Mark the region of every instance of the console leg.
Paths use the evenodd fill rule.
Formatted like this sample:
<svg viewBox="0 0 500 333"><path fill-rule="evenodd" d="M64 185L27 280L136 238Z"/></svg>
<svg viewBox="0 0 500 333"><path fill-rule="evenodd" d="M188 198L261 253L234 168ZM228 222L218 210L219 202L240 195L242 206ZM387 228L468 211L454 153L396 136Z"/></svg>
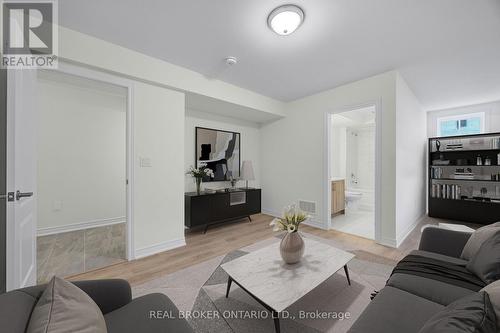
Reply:
<svg viewBox="0 0 500 333"><path fill-rule="evenodd" d="M351 283L350 279L347 265L345 265L344 268L345 273L347 278L348 284L351 285Z"/></svg>
<svg viewBox="0 0 500 333"><path fill-rule="evenodd" d="M249 221L252 222L251 216L248 216Z"/></svg>
<svg viewBox="0 0 500 333"><path fill-rule="evenodd" d="M207 233L208 227L210 225L206 224L204 230L203 234L206 234Z"/></svg>
<svg viewBox="0 0 500 333"><path fill-rule="evenodd" d="M227 285L226 295L226 297L227 299L230 291L230 290L232 282L233 281L231 277L229 275Z"/></svg>

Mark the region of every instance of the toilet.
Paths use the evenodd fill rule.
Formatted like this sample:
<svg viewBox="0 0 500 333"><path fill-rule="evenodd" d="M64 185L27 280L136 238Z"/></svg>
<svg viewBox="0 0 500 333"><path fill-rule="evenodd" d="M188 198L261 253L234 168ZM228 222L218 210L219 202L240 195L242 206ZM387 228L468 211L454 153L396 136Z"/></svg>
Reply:
<svg viewBox="0 0 500 333"><path fill-rule="evenodd" d="M347 190L346 189L345 194L346 207L350 209L357 209L359 205L359 203L363 195L361 192Z"/></svg>

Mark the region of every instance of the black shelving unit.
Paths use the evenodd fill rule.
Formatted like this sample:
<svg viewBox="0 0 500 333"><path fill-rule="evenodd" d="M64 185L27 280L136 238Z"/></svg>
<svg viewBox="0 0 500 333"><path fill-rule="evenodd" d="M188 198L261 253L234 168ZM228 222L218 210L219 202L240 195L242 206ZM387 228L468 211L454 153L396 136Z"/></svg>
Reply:
<svg viewBox="0 0 500 333"><path fill-rule="evenodd" d="M428 181L428 204L429 216L439 218L470 222L481 224L488 224L500 221L500 133L485 134L430 138L428 144L429 160Z"/></svg>

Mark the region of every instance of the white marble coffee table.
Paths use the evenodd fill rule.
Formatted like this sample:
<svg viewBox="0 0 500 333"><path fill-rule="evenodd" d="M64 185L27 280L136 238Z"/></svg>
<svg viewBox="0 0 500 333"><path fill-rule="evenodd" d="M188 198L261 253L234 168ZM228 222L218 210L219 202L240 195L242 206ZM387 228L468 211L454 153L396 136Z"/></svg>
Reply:
<svg viewBox="0 0 500 333"><path fill-rule="evenodd" d="M348 272L347 263L355 257L353 254L310 239L304 238L305 246L305 251L301 262L293 265L286 265L279 254L279 242L238 258L221 266L229 276L226 295L227 298L233 281L267 309L272 312L275 325L276 332L280 332L279 323L279 314L288 307L307 294L338 271L344 268L348 284L351 284Z"/></svg>

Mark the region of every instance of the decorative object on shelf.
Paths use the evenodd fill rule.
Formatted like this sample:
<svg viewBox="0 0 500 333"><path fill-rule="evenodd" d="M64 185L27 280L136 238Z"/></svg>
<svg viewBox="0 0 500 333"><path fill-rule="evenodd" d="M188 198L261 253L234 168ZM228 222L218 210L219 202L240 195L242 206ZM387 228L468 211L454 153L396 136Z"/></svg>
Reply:
<svg viewBox="0 0 500 333"><path fill-rule="evenodd" d="M498 153L497 158L497 165L500 165L500 153Z"/></svg>
<svg viewBox="0 0 500 333"><path fill-rule="evenodd" d="M500 138L493 138L492 141L492 149L500 149Z"/></svg>
<svg viewBox="0 0 500 333"><path fill-rule="evenodd" d="M235 189L237 181L239 180L235 178L233 178L231 176L230 180L231 188L234 189Z"/></svg>
<svg viewBox="0 0 500 333"><path fill-rule="evenodd" d="M447 143L446 146L446 150L452 150L463 149L463 144L461 143Z"/></svg>
<svg viewBox="0 0 500 333"><path fill-rule="evenodd" d="M476 165L480 166L484 165L483 164L481 156L478 155L476 161Z"/></svg>
<svg viewBox="0 0 500 333"><path fill-rule="evenodd" d="M490 157L486 157L485 162L484 160L484 165L489 166L492 164L491 161Z"/></svg>
<svg viewBox="0 0 500 333"><path fill-rule="evenodd" d="M471 168L466 168L468 169L462 168L457 168L454 173L453 176L454 179L458 179L473 180L474 178L474 173L473 173Z"/></svg>
<svg viewBox="0 0 500 333"><path fill-rule="evenodd" d="M441 143L439 140L436 140L435 145L436 143L436 151L438 152L440 151Z"/></svg>
<svg viewBox="0 0 500 333"><path fill-rule="evenodd" d="M213 178L214 174L212 170L208 168L207 169L207 164L203 163L200 163L198 167L199 168L194 168L192 165L186 173L194 178L196 183L196 191L198 195L201 193L201 184L202 180L204 177L208 177Z"/></svg>
<svg viewBox="0 0 500 333"><path fill-rule="evenodd" d="M291 205L285 209L283 218L274 218L270 224L273 228L273 231L287 231L280 243L280 253L283 260L288 264L294 264L299 262L304 252L304 243L298 231L300 224L308 219L310 217L294 205Z"/></svg>
<svg viewBox="0 0 500 333"><path fill-rule="evenodd" d="M248 161L243 161L242 165L241 174L241 179L246 181L246 187L248 190L248 181L251 180L255 180L255 177L253 168L252 161L246 160Z"/></svg>

